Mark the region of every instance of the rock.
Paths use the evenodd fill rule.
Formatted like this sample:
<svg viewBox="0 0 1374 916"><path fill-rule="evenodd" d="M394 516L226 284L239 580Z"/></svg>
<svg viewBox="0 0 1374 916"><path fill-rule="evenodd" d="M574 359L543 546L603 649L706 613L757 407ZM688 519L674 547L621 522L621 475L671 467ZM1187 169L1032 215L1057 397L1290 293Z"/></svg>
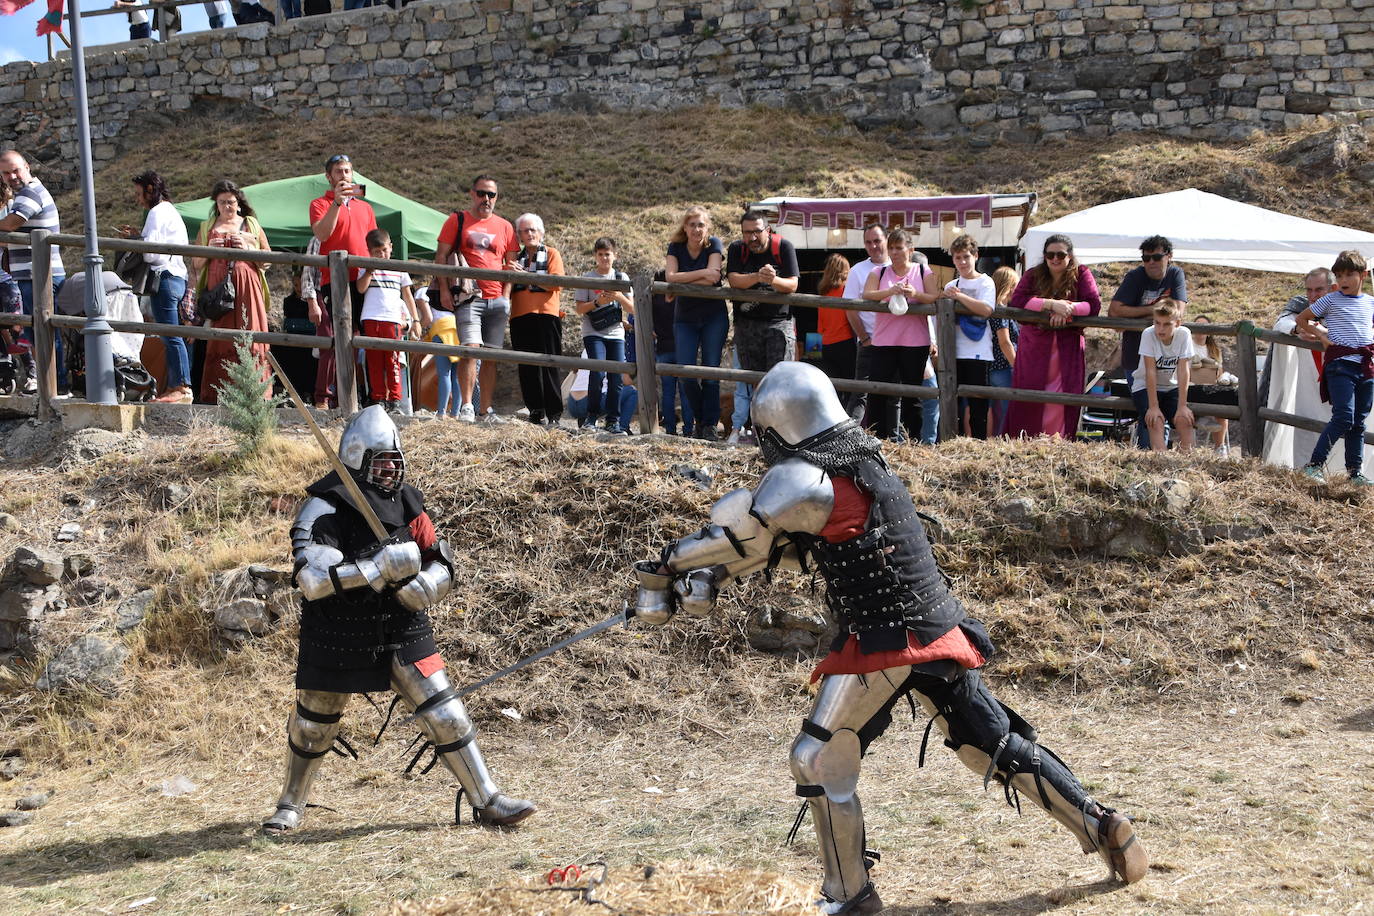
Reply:
<svg viewBox="0 0 1374 916"><path fill-rule="evenodd" d="M11 755L0 758L0 779L7 781L15 779L25 768L26 762L24 758L16 753Z"/></svg>
<svg viewBox="0 0 1374 916"><path fill-rule="evenodd" d="M156 597L155 590L145 590L130 597L121 602L117 607L114 624L117 631L123 633L131 631L143 623Z"/></svg>
<svg viewBox="0 0 1374 916"><path fill-rule="evenodd" d="M22 657L33 658L38 654L38 642L44 627L44 620L48 615L61 612L66 606L60 587L54 584L45 587L20 585L0 593L0 650L17 649Z"/></svg>
<svg viewBox="0 0 1374 916"><path fill-rule="evenodd" d="M16 809L22 811L29 811L36 810L45 806L51 798L52 792L37 792L25 796L19 799L15 804Z"/></svg>
<svg viewBox="0 0 1374 916"><path fill-rule="evenodd" d="M807 604L799 602L792 607L779 609L761 608L749 617L747 623L747 637L752 647L763 651L812 651L822 643L831 627L829 619L823 614L815 611Z"/></svg>
<svg viewBox="0 0 1374 916"><path fill-rule="evenodd" d="M266 601L256 598L240 598L218 608L214 614L215 627L223 631L238 631L254 636L266 635L270 631L272 622Z"/></svg>
<svg viewBox="0 0 1374 916"><path fill-rule="evenodd" d="M1313 115L1322 114L1329 110L1331 106L1331 98L1325 94L1299 91L1291 91L1285 95L1285 108L1288 112Z"/></svg>
<svg viewBox="0 0 1374 916"><path fill-rule="evenodd" d="M1165 555L1167 548L1166 540L1151 526L1140 524L1128 526L1106 542L1103 549L1107 556L1118 557L1159 556Z"/></svg>
<svg viewBox="0 0 1374 916"><path fill-rule="evenodd" d="M1029 497L1016 497L1004 501L995 507L995 512L999 518L1019 528L1033 528L1037 507L1035 500Z"/></svg>
<svg viewBox="0 0 1374 916"><path fill-rule="evenodd" d="M1150 479L1138 481L1127 488L1124 494L1127 501L1136 505L1161 507L1172 513L1181 513L1191 505L1193 499L1192 488L1185 481L1171 478L1160 481Z"/></svg>
<svg viewBox="0 0 1374 916"><path fill-rule="evenodd" d="M77 522L64 523L55 534L55 540L59 542L73 542L83 533L83 529Z"/></svg>
<svg viewBox="0 0 1374 916"><path fill-rule="evenodd" d="M101 578L93 576L89 576L77 580L73 587L77 597L87 604L94 604L105 598L113 589L107 581Z"/></svg>
<svg viewBox="0 0 1374 916"><path fill-rule="evenodd" d="M0 827L15 827L27 825L31 821L33 816L31 812L11 811L6 812L0 812Z"/></svg>
<svg viewBox="0 0 1374 916"><path fill-rule="evenodd" d="M96 636L85 636L63 650L51 660L36 682L36 687L43 690L88 687L106 691L113 689L129 653L128 649L123 643Z"/></svg>
<svg viewBox="0 0 1374 916"><path fill-rule="evenodd" d="M37 548L27 547L19 547L11 557L12 568L24 581L36 586L46 586L58 581L63 571L63 558L57 553Z"/></svg>
<svg viewBox="0 0 1374 916"><path fill-rule="evenodd" d="M1305 138L1291 145L1275 156L1275 161L1292 167L1301 172L1335 173L1345 170L1355 158L1369 149L1369 138L1359 126L1346 124Z"/></svg>
<svg viewBox="0 0 1374 916"><path fill-rule="evenodd" d="M64 575L69 578L78 578L89 575L95 568L94 558L90 554L78 553L67 556L64 561Z"/></svg>
<svg viewBox="0 0 1374 916"><path fill-rule="evenodd" d="M0 531L20 531L21 525L17 517L8 513L0 513Z"/></svg>
<svg viewBox="0 0 1374 916"><path fill-rule="evenodd" d="M158 489L158 498L162 507L168 509L176 508L188 502L192 494L189 486L181 483L169 483Z"/></svg>
<svg viewBox="0 0 1374 916"><path fill-rule="evenodd" d="M93 427L79 430L58 444L54 450L53 463L60 468L82 467L107 454L120 451L136 451L141 441L113 431Z"/></svg>
<svg viewBox="0 0 1374 916"><path fill-rule="evenodd" d="M36 420L30 420L15 428L10 434L5 445L5 456L12 460L21 461L33 459L45 453L50 447L60 428L57 424L41 423Z"/></svg>

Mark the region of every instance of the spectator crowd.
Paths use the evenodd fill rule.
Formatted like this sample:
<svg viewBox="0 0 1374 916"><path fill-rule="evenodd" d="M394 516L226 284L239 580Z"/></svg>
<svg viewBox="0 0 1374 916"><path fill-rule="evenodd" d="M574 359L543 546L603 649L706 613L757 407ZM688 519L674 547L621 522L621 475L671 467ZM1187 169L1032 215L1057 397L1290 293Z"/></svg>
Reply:
<svg viewBox="0 0 1374 916"><path fill-rule="evenodd" d="M868 301L878 310L818 309L818 351L805 353L790 306L758 296L729 297L729 291L795 294L802 279L796 250L758 210L740 216L737 239L725 244L705 207L689 207L668 239L657 279L679 287L675 295L653 295L653 349L656 362L720 368L729 345L735 367L763 373L784 359L815 358L830 377L933 387L937 361L952 358L958 385L1083 394L1087 386L1083 319L1103 310L1097 279L1075 256L1072 238L1053 234L1024 276L1003 264L984 274L977 241L965 233L947 244L954 275L943 285L907 230L870 223L861 232L867 257L851 265L841 254L830 254L815 289L822 296ZM355 332L367 337L510 349L545 356L562 356L565 316L576 316L584 358L634 363L635 302L625 291L576 288L567 297L557 278L570 276L568 255L549 243L541 216L524 212L512 223L498 213L500 184L485 173L471 182L465 209L454 209L437 235L434 263L513 272L519 280L424 278L385 268L349 268L347 303L335 301L329 268L296 270L283 309L287 331L331 336L340 307ZM1190 403L1236 404L1235 377L1225 371L1216 339L1187 328L1188 286L1169 239L1155 234L1140 242L1141 262L1124 276L1107 303L1107 316L1151 320L1143 331L1122 331L1120 374L1137 411L1134 438L1140 448L1209 446L1226 450L1225 420L1200 427ZM1344 252L1330 269L1314 269L1280 316L1328 352L1322 388L1333 404L1333 417L1309 463L1314 477L1337 442L1343 441L1350 479L1363 483L1360 443L1374 390L1374 299L1362 292L1367 265L1357 252ZM147 253L149 317L162 324L198 323L231 330L266 331L271 300L265 263ZM638 396L628 375L598 369L567 374L540 359L517 366L526 420L554 428L568 415L581 427L628 433ZM344 153L323 164L328 190L308 206L312 254L334 252L390 260L393 249ZM717 379L663 376L659 420L666 434L740 443L753 441L747 418L751 387L738 381L727 394ZM1073 405L959 397L956 434L974 437L1078 436L1081 409ZM229 342L163 337L167 384L156 401L213 403L235 353ZM495 423L496 363L467 356L434 357L437 416ZM939 398L842 392L842 400L853 419L892 441L934 443L939 425ZM57 207L20 152L0 153L0 230L60 229ZM211 206L194 243L237 250L269 250L269 243L242 188L224 179L210 189ZM153 170L132 177L132 198L145 212L144 225L120 227L126 237L186 245L188 236L164 180ZM359 383L364 397L393 411L406 411L415 400L404 353L364 349ZM33 311L32 254L26 247L9 245L0 264L0 307ZM601 236L582 257L584 278L625 281L615 239ZM936 318L911 311L946 296L961 306L954 331L955 353L939 353ZM305 385L318 406L337 406L333 350L325 348ZM22 366L24 390L33 391L32 331L5 330L5 348ZM1006 306L1040 314L1042 321L1020 323L993 311ZM54 292L64 280L60 251L53 248ZM692 287L723 288L726 294L692 295ZM60 388L68 366L59 353Z"/></svg>

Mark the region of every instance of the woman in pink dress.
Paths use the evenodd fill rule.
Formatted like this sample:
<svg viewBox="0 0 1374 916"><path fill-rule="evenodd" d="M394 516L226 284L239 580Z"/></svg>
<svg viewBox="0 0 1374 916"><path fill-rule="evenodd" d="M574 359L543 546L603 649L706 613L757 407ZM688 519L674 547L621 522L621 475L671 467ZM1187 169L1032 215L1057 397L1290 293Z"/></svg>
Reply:
<svg viewBox="0 0 1374 916"><path fill-rule="evenodd" d="M939 298L932 269L915 261L912 239L906 231L897 228L889 234L887 242L890 264L876 269L868 276L862 299L887 303L888 313L877 313L871 340L872 351L871 380L920 386L931 351L930 325L926 315L908 314L909 305L931 304ZM870 410L875 417L879 439L901 441L904 428L908 442L920 442L922 429L922 410L918 399L876 395L870 397ZM861 338L860 344L871 343Z"/></svg>
<svg viewBox="0 0 1374 916"><path fill-rule="evenodd" d="M214 259L193 259L192 268L198 279L196 287L197 297L222 282L231 262L236 295L234 309L212 322L215 328L261 332L268 330L267 308L269 295L264 273L268 264ZM243 193L233 182L222 180L212 188L213 214L202 225L197 241L198 245L243 249L271 250L267 239ZM224 363L237 361L233 341L208 341L199 398L203 403L216 404L218 396L217 386L228 376ZM266 363L268 344L253 344L252 352L263 367L265 379L271 375ZM263 397L271 397L270 387Z"/></svg>
<svg viewBox="0 0 1374 916"><path fill-rule="evenodd" d="M1071 238L1055 233L1044 244L1042 262L1026 272L1012 294L1009 306L1049 313L1049 325L1026 322L1020 325L1020 338L1012 379L1012 388L1083 394L1085 375L1085 347L1084 328L1073 326L1073 318L1098 315L1102 304L1094 274L1075 260ZM1077 430L1080 407L1012 401L1007 415L1006 432L1009 437L1046 435L1073 438Z"/></svg>

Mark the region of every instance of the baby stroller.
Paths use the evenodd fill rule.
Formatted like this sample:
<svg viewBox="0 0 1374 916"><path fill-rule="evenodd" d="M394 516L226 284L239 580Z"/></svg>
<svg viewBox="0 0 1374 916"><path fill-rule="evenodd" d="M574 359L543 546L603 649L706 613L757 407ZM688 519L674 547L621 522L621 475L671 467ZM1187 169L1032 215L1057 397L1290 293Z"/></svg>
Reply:
<svg viewBox="0 0 1374 916"><path fill-rule="evenodd" d="M27 341L22 338L20 326L7 326L0 322L0 393L5 395L18 393L31 374L28 367L32 359ZM22 301L17 283L4 271L0 269L0 314L20 314L22 310Z"/></svg>
<svg viewBox="0 0 1374 916"><path fill-rule="evenodd" d="M128 402L150 401L156 394L156 382L141 364L142 334L116 331L110 334L114 363L117 400ZM104 271L102 275L106 318L111 321L142 322L143 318L137 299L130 286L111 271ZM79 328L61 328L58 333L62 335L69 383L73 393L86 394L85 356L85 342ZM85 316L85 271L70 275L59 291L55 304L58 314Z"/></svg>

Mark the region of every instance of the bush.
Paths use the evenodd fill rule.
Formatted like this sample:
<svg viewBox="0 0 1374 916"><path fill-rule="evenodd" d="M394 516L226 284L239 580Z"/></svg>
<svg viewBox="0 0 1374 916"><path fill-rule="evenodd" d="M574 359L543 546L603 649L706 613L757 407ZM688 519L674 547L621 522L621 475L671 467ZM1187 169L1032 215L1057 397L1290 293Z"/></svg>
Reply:
<svg viewBox="0 0 1374 916"><path fill-rule="evenodd" d="M223 423L238 437L241 454L248 455L257 452L275 432L277 420L275 410L286 400L284 395L270 395L272 372L252 351L252 336L245 332L235 339L235 361L225 360L226 378L216 388L223 415Z"/></svg>

